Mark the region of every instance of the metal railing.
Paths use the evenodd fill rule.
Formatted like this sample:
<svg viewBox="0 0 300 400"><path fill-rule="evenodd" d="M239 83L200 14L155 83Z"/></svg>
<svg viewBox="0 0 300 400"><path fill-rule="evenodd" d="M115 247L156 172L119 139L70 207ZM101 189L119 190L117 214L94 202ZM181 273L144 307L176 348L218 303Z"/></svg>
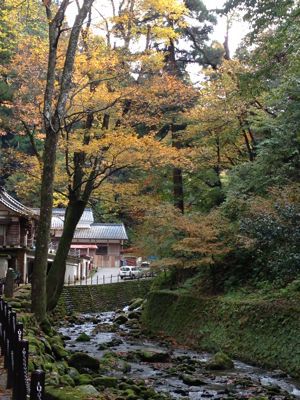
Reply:
<svg viewBox="0 0 300 400"><path fill-rule="evenodd" d="M72 276L69 275L66 283L64 284L69 286L76 285L98 285L122 282L129 280L142 280L151 278L155 277L153 272L146 272L139 276L129 276L121 277L120 274L116 275L103 275L101 276L98 274L95 276L86 277L81 279L76 279L70 277Z"/></svg>
<svg viewBox="0 0 300 400"><path fill-rule="evenodd" d="M0 342L1 354L4 359L4 367L7 371L7 389L12 389L12 400L19 400L40 400L44 400L45 376L45 372L41 370L36 370L31 373L31 378L29 378L28 367L29 342L23 338L23 323L17 321L17 316L15 311L13 311L11 306L2 298L3 288L1 284L0 289Z"/></svg>

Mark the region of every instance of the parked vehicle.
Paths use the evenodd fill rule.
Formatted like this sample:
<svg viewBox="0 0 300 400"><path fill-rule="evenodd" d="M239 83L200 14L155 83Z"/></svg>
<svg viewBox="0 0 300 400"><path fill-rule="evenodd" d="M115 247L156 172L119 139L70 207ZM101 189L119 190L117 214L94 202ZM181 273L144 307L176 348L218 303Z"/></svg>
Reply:
<svg viewBox="0 0 300 400"><path fill-rule="evenodd" d="M126 279L124 278L131 279L138 278L142 276L142 273L140 269L135 266L124 266L120 268L119 274L121 279Z"/></svg>

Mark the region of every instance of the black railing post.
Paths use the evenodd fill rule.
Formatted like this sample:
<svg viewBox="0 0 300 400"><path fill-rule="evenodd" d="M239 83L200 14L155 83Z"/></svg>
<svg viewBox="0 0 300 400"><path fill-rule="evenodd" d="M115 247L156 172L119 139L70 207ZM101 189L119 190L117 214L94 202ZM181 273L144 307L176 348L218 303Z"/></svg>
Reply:
<svg viewBox="0 0 300 400"><path fill-rule="evenodd" d="M11 388L13 387L14 375L14 371L15 367L14 362L14 357L16 349L15 346L15 340L16 318L16 312L11 310L10 315L9 321L8 340L8 356L7 361L8 359L7 372L7 388Z"/></svg>
<svg viewBox="0 0 300 400"><path fill-rule="evenodd" d="M4 301L1 297L0 300L0 342L1 354L3 357L4 351L3 337L4 327L3 328L4 324L3 325L4 318Z"/></svg>
<svg viewBox="0 0 300 400"><path fill-rule="evenodd" d="M9 322L10 320L10 315L12 311L12 307L6 303L5 312L4 327L5 325L5 333L4 352L4 368L7 369L9 364L9 359L8 361L10 348L9 344L10 336L9 338L10 328Z"/></svg>
<svg viewBox="0 0 300 400"><path fill-rule="evenodd" d="M18 349L18 366L17 364L18 372L18 390L16 400L24 400L29 393L28 370L28 354L29 344L27 340L22 340L19 342Z"/></svg>
<svg viewBox="0 0 300 400"><path fill-rule="evenodd" d="M14 346L15 350L14 355L14 366L13 383L12 392L13 390L12 396L13 400L20 400L21 398L19 394L20 390L20 386L19 384L20 380L21 358L20 347L20 343L23 338L23 323L17 321L16 326L14 338Z"/></svg>
<svg viewBox="0 0 300 400"><path fill-rule="evenodd" d="M45 380L45 372L41 370L37 370L32 372L31 377L30 398L30 400L43 400L44 396Z"/></svg>

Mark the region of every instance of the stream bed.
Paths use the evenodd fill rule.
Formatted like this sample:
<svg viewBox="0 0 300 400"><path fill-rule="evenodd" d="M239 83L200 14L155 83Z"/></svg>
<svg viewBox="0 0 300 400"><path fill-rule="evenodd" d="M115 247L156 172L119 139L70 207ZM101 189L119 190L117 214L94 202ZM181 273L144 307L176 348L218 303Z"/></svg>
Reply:
<svg viewBox="0 0 300 400"><path fill-rule="evenodd" d="M67 349L73 352L83 352L101 360L112 356L121 360L121 364L114 362L115 367L110 367L104 374L132 382L142 381L157 392L169 399L212 399L216 400L227 399L242 399L273 400L300 399L300 385L280 370L271 372L234 360L234 367L223 370L214 370L208 369L208 364L212 358L211 354L199 352L179 347L167 341L150 340L139 331L138 310L133 310L131 319L126 307L121 313L105 312L97 314L88 314L82 315L76 320L63 327L59 328L59 332L65 337ZM78 337L83 333L89 336L87 341L78 341Z"/></svg>

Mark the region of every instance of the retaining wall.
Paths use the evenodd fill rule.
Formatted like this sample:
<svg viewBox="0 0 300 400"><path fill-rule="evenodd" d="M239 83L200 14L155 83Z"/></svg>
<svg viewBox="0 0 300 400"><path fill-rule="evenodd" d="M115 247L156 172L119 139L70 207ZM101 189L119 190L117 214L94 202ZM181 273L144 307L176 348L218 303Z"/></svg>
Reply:
<svg viewBox="0 0 300 400"><path fill-rule="evenodd" d="M109 284L74 286L65 286L60 301L60 306L64 306L67 312L79 312L83 313L96 312L111 311L123 307L135 298L141 297L145 297L149 292L152 280L148 279L149 280L129 281Z"/></svg>

